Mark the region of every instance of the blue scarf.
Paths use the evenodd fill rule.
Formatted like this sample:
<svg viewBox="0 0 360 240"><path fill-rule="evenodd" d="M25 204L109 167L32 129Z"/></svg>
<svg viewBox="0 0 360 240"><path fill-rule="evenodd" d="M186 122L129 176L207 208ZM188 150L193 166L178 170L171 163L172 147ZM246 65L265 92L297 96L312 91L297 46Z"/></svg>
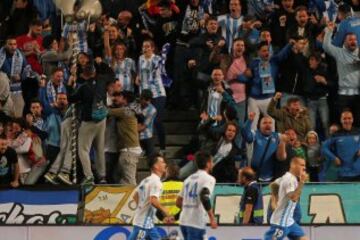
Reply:
<svg viewBox="0 0 360 240"><path fill-rule="evenodd" d="M55 102L56 98L56 94L59 93L66 93L66 89L63 83L64 82L60 82L60 84L57 88L53 85L52 81L49 81L47 84L47 96L49 103L49 104L53 104Z"/></svg>
<svg viewBox="0 0 360 240"><path fill-rule="evenodd" d="M10 76L15 75L20 75L21 77L22 71L22 67L24 63L24 58L20 50L16 48L15 52L12 57L11 66ZM6 59L6 51L4 47L0 49L0 68L2 68L4 63Z"/></svg>

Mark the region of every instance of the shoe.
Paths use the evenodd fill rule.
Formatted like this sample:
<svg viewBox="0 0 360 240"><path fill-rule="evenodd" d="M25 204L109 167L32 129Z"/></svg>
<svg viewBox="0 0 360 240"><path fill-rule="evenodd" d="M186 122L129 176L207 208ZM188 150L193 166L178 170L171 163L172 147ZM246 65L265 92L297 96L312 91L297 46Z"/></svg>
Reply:
<svg viewBox="0 0 360 240"><path fill-rule="evenodd" d="M56 185L60 183L57 181L57 175L53 173L49 172L47 172L44 176L45 179L52 184Z"/></svg>
<svg viewBox="0 0 360 240"><path fill-rule="evenodd" d="M102 178L99 178L98 184L107 184L107 181L105 177L100 177Z"/></svg>
<svg viewBox="0 0 360 240"><path fill-rule="evenodd" d="M58 177L59 180L64 183L68 185L73 185L72 181L70 179L70 175L66 173L60 172L57 177Z"/></svg>
<svg viewBox="0 0 360 240"><path fill-rule="evenodd" d="M94 185L94 177L92 176L88 177L85 177L81 183L81 185Z"/></svg>

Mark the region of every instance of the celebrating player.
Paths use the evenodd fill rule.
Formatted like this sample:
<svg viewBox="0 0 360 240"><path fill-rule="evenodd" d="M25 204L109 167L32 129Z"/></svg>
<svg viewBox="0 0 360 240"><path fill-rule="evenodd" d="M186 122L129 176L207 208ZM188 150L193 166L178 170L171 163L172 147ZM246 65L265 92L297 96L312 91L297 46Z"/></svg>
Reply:
<svg viewBox="0 0 360 240"><path fill-rule="evenodd" d="M290 169L287 173L282 176L279 182L278 199L278 203L276 208L272 215L270 220L271 228L266 232L264 240L281 240L288 236L291 239L306 240L308 239L305 235L301 227L295 222L293 217L296 206L299 200L304 183L306 179L305 164L305 160L298 157L296 157L291 160Z"/></svg>
<svg viewBox="0 0 360 240"><path fill-rule="evenodd" d="M134 200L138 205L134 215L133 224L134 228L128 240L143 240L147 239L154 240L160 240L161 238L158 232L154 227L154 223L153 219L157 210L161 211L164 216L163 222L169 223L173 222L173 217L170 216L166 208L161 205L159 200L162 190L162 183L160 179L166 171L166 164L164 159L161 155L157 155L151 159L149 164L151 169L151 175L143 180L136 189L136 193L134 195Z"/></svg>
<svg viewBox="0 0 360 240"><path fill-rule="evenodd" d="M210 154L203 152L199 152L196 154L195 161L198 171L190 176L184 181L183 188L179 194L176 205L183 210L180 215L180 226L184 239L185 240L201 240L205 239L207 218L207 214L209 216L211 228L217 228L217 224L211 206L211 196L216 182L215 178L209 175L213 167L212 158Z"/></svg>

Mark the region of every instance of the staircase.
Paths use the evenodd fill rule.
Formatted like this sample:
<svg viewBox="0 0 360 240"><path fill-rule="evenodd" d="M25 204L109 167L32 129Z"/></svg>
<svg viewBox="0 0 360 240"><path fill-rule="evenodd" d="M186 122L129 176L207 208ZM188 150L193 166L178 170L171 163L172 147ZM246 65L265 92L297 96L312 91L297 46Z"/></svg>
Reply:
<svg viewBox="0 0 360 240"><path fill-rule="evenodd" d="M184 153L182 152L182 148L189 143L193 135L196 134L196 130L197 124L199 120L199 115L196 110L182 111L175 111L167 110L166 115L164 121L166 133L166 160L180 159L184 159ZM139 161L137 168L137 182L139 182L150 174L150 171L148 166L146 157L141 157ZM157 147L158 145L157 139L156 143Z"/></svg>

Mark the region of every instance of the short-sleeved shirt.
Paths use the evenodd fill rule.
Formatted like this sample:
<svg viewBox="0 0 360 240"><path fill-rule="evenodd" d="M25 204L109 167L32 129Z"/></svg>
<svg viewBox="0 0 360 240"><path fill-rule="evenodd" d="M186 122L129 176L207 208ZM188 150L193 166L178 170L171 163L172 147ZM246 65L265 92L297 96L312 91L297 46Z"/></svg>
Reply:
<svg viewBox="0 0 360 240"><path fill-rule="evenodd" d="M154 196L160 199L160 196L162 192L162 183L159 176L153 173L149 177L145 178L138 186L136 190L138 194L139 198L138 206L135 212L133 221L133 225L146 229L150 229L154 227L154 222L153 220L156 213L156 208L151 205L150 201L150 197Z"/></svg>
<svg viewBox="0 0 360 240"><path fill-rule="evenodd" d="M297 204L298 203L291 200L287 197L288 192L289 193L295 191L298 185L298 181L296 177L292 174L288 172L279 180L279 183L278 204L271 217L270 222L272 225L276 225L284 227L288 227L292 225L294 222L293 216L295 208Z"/></svg>
<svg viewBox="0 0 360 240"><path fill-rule="evenodd" d="M13 180L13 176L14 166L17 162L17 155L14 149L8 147L5 153L0 153L0 184L8 184Z"/></svg>
<svg viewBox="0 0 360 240"><path fill-rule="evenodd" d="M204 170L198 170L197 172L189 176L185 181L183 187L179 195L183 199L182 206L182 211L180 215L180 225L192 227L200 229L205 229L208 218L207 212L203 206L200 198L200 194L202 189L206 188L210 191L210 195L212 195L216 181L214 177L210 175Z"/></svg>
<svg viewBox="0 0 360 240"><path fill-rule="evenodd" d="M145 119L144 123L145 127L145 129L141 132L140 133L140 140L149 139L153 137L153 126L154 122L157 112L155 107L150 103L148 106L143 109L142 110L142 114L144 115Z"/></svg>

